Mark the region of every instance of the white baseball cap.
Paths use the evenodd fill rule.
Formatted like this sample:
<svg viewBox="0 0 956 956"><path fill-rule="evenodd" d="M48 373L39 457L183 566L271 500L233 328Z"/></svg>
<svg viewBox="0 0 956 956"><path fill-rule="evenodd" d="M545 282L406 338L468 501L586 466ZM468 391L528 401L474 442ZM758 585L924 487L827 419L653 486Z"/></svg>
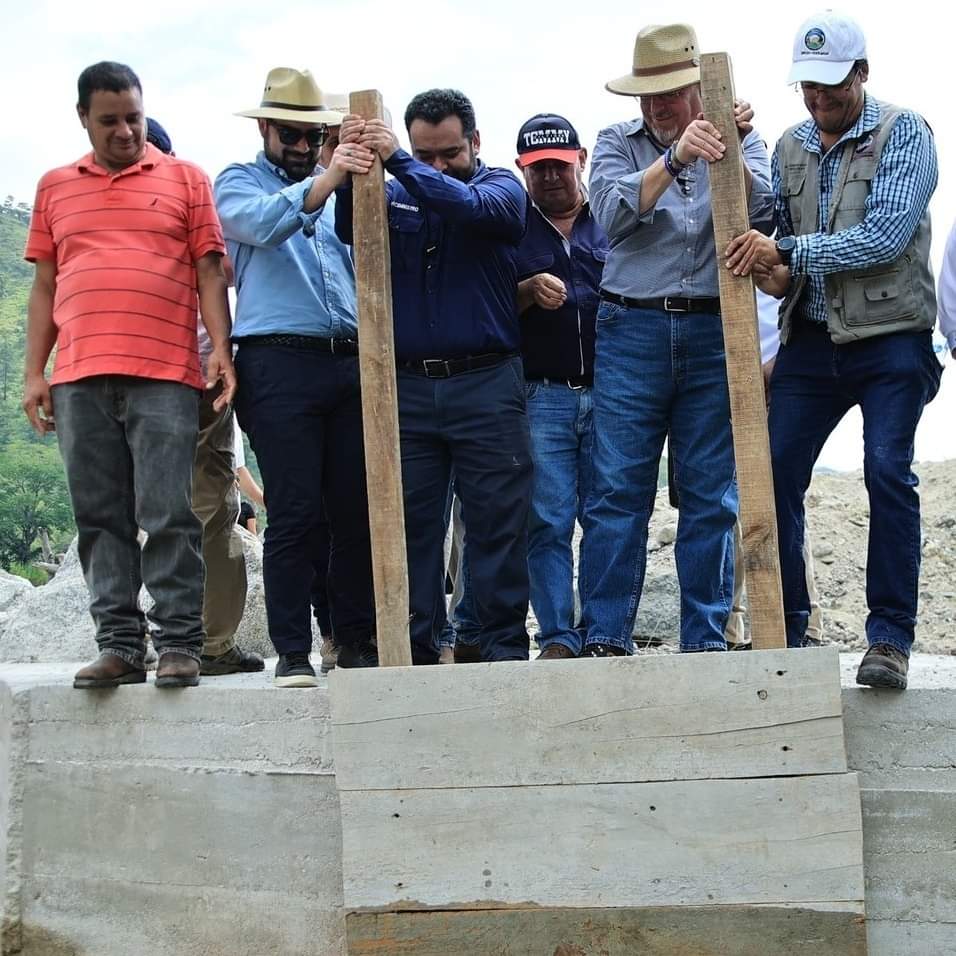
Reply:
<svg viewBox="0 0 956 956"><path fill-rule="evenodd" d="M861 27L853 20L828 10L805 21L798 30L794 41L792 65L787 82L792 83L805 81L827 85L836 85L846 78L856 61L867 59L865 40Z"/></svg>

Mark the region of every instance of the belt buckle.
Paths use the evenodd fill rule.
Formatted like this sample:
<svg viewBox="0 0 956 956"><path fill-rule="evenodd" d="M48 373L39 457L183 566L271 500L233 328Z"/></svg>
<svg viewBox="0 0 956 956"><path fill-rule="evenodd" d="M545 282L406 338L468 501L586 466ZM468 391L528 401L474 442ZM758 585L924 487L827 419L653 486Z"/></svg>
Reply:
<svg viewBox="0 0 956 956"><path fill-rule="evenodd" d="M566 380L566 383L570 389L575 390L581 390L587 387L583 384L572 384L571 380Z"/></svg>
<svg viewBox="0 0 956 956"><path fill-rule="evenodd" d="M448 368L448 361L440 359L424 359L422 362L426 378L436 379L447 378L451 375ZM437 366L440 370L434 373L430 370L433 366Z"/></svg>
<svg viewBox="0 0 956 956"><path fill-rule="evenodd" d="M664 311L676 313L690 313L690 308L678 308L671 305L678 297L664 296ZM686 298L685 303L686 305Z"/></svg>

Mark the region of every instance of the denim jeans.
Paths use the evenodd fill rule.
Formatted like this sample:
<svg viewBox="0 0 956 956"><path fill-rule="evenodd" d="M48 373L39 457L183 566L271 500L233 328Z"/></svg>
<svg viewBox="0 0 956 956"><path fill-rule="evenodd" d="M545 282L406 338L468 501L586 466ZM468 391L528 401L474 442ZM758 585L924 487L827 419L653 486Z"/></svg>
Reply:
<svg viewBox="0 0 956 956"><path fill-rule="evenodd" d="M811 481L812 468L829 434L852 406L860 405L863 417L864 481L869 495L870 517L866 573L867 617L866 634L869 644L885 643L908 655L914 639L921 546L918 480L912 470L915 431L925 405L937 394L942 369L932 350L931 332L893 334L834 346L825 327L803 322L796 324L790 342L779 350L771 381L769 425L788 646L802 646L810 610L803 555L804 533L804 495Z"/></svg>
<svg viewBox="0 0 956 956"><path fill-rule="evenodd" d="M528 382L526 390L534 472L528 551L531 604L539 625L538 645L543 650L553 643L562 644L578 655L583 647L583 634L576 629L574 593L572 539L576 519L583 520L584 505L592 490L592 390L588 388L571 389L566 383Z"/></svg>
<svg viewBox="0 0 956 956"><path fill-rule="evenodd" d="M674 313L628 308L602 301L598 311L594 395L594 492L585 510L580 582L588 643L603 643L633 651L631 634L644 581L649 521L657 490L659 462L665 438L669 436L681 505L675 551L681 594L681 651L725 650L724 631L733 591L733 531L737 510L737 492L721 321L719 315Z"/></svg>
<svg viewBox="0 0 956 956"><path fill-rule="evenodd" d="M263 574L269 635L278 653L309 652L312 646L311 599L325 516L330 537L327 584L330 624L337 645L362 643L374 634L375 622L358 358L283 346L241 343L235 361L239 384L236 409L240 425L249 436L262 475L268 518L264 541Z"/></svg>
<svg viewBox="0 0 956 956"><path fill-rule="evenodd" d="M527 525L532 473L521 359L514 357L490 368L467 372L444 379L430 379L399 369L398 396L408 564L412 654L415 663L437 663L439 638L444 621L444 546L448 489L453 471L466 528L468 564L477 617L481 624L479 640L483 660L527 659L529 642L525 624L528 604Z"/></svg>
<svg viewBox="0 0 956 956"><path fill-rule="evenodd" d="M193 465L196 448L200 396L198 390L178 383L114 375L93 377L52 387L57 433L78 531L79 557L91 599L91 610L100 652L116 655L133 666L144 666L146 620L137 600L144 582L155 603L149 617L155 627L152 637L157 653L176 652L199 660L204 645L202 617L204 574L201 552L202 527L191 506ZM137 536L140 528L149 536L141 548Z"/></svg>

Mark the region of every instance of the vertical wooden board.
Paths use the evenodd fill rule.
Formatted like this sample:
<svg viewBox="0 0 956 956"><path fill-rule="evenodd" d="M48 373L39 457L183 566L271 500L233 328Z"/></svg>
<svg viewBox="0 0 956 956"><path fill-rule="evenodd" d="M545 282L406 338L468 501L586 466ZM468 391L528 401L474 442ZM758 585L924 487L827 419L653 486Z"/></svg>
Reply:
<svg viewBox="0 0 956 956"><path fill-rule="evenodd" d="M419 909L433 907L453 909L515 905L608 907L863 902L861 812L855 774L812 777L659 783L354 792L341 792L345 908Z"/></svg>
<svg viewBox="0 0 956 956"><path fill-rule="evenodd" d="M388 913L350 913L345 917L349 956L605 956L774 956L866 956L865 924L860 906L847 905L832 909L733 906L581 909L538 909L518 908Z"/></svg>
<svg viewBox="0 0 956 956"><path fill-rule="evenodd" d="M357 296L363 421L379 660L383 666L411 665L411 655L408 631L408 588L397 403L397 387L391 301L390 255L383 166L378 156L369 174L353 176L353 230ZM366 119L381 119L384 113L381 95L374 90L351 93L350 111Z"/></svg>
<svg viewBox="0 0 956 956"><path fill-rule="evenodd" d="M726 150L723 160L709 166L711 198L718 267L725 348L740 501L740 516L753 646L758 649L784 647L786 642L779 568L778 542L754 289L751 277L736 277L723 266L723 251L730 239L750 229L741 147L734 119L734 91L729 59L725 53L703 55L701 63L701 92L705 117L720 130Z"/></svg>
<svg viewBox="0 0 956 956"><path fill-rule="evenodd" d="M720 655L655 656L542 664L512 663L334 673L330 676L337 780L340 790L604 783L831 773L846 772L838 653L835 648Z"/></svg>

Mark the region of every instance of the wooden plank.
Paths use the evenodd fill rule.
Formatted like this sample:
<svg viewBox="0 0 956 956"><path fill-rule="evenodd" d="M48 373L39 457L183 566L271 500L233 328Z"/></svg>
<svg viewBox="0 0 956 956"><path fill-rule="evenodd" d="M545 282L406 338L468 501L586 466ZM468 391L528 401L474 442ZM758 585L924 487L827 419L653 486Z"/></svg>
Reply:
<svg viewBox="0 0 956 956"><path fill-rule="evenodd" d="M340 790L606 783L846 772L838 656L835 648L786 651L638 657L535 664L513 663L333 673L330 680L337 780Z"/></svg>
<svg viewBox="0 0 956 956"><path fill-rule="evenodd" d="M862 956L866 953L865 925L860 905L845 904L833 911L804 908L744 906L548 909L513 908L494 910L423 911L395 913L350 913L345 917L349 956L598 956L766 956L783 953L795 956Z"/></svg>
<svg viewBox="0 0 956 956"><path fill-rule="evenodd" d="M705 117L719 129L727 149L722 160L709 166L712 213L719 266L719 284L740 503L740 519L753 647L757 649L778 648L786 645L773 488L754 289L751 277L736 277L722 265L722 251L730 240L750 229L741 148L734 120L734 92L729 57L723 53L704 55L701 60L701 92Z"/></svg>
<svg viewBox="0 0 956 956"><path fill-rule="evenodd" d="M628 784L347 792L342 793L344 899L347 910L372 907L393 910L517 905L610 907L852 902L863 901L862 832L858 782L854 773L808 777Z"/></svg>
<svg viewBox="0 0 956 956"><path fill-rule="evenodd" d="M386 667L412 664L408 629L408 586L398 422L396 373L391 301L390 255L383 166L378 156L369 174L353 176L353 227L365 457L366 463L379 662ZM350 94L350 112L368 119L384 116L381 94L373 89Z"/></svg>

